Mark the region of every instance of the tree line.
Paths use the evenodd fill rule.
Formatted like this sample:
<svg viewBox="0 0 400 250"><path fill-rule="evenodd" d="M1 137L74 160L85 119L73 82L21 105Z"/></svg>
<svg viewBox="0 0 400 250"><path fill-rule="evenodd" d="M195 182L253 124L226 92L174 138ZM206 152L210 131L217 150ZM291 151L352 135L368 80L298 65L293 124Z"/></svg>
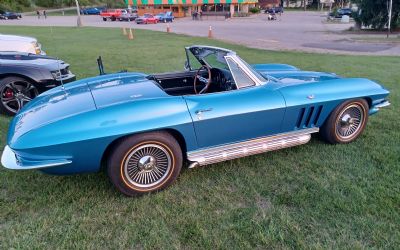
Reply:
<svg viewBox="0 0 400 250"><path fill-rule="evenodd" d="M37 8L59 8L66 7L75 6L75 0L0 0L0 10L22 11L27 10L33 10ZM125 0L79 0L79 4L82 6L106 6L111 8L118 7L126 7Z"/></svg>

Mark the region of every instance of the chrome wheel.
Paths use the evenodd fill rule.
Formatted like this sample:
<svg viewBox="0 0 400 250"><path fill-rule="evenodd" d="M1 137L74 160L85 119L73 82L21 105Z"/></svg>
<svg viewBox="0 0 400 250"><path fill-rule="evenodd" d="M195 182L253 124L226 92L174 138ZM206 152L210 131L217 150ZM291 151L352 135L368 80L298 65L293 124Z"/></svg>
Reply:
<svg viewBox="0 0 400 250"><path fill-rule="evenodd" d="M38 95L38 92L34 85L22 79L15 79L15 80L8 82L2 90L1 95L1 102L4 108L8 111L12 113L17 113L25 104L29 102Z"/></svg>
<svg viewBox="0 0 400 250"><path fill-rule="evenodd" d="M348 139L352 137L358 133L362 127L364 119L364 111L362 106L358 104L352 104L344 109L339 115L337 121L336 125L336 129L337 135L343 139Z"/></svg>
<svg viewBox="0 0 400 250"><path fill-rule="evenodd" d="M163 181L168 175L172 166L171 155L165 148L159 145L155 144L145 144L133 150L126 158L123 166L124 174L127 180L132 184L139 187L144 188L148 188L156 185Z"/></svg>

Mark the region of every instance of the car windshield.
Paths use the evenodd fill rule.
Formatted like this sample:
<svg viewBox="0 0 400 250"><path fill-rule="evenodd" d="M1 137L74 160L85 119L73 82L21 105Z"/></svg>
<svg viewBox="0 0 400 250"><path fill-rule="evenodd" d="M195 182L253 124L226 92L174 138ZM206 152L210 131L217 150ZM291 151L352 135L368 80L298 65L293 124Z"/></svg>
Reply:
<svg viewBox="0 0 400 250"><path fill-rule="evenodd" d="M149 14L144 14L144 17L149 18L151 18L153 16Z"/></svg>
<svg viewBox="0 0 400 250"><path fill-rule="evenodd" d="M206 64L212 68L216 68L230 70L227 62L225 57L232 51L217 48L209 47L192 47L188 50L192 53L188 53L188 58L191 69L198 69L201 65L199 64ZM241 62L245 67L249 69L254 76L257 77L260 82L265 82L269 80L259 73L250 65L245 61L238 56L234 55L237 61Z"/></svg>
<svg viewBox="0 0 400 250"><path fill-rule="evenodd" d="M208 47L193 47L189 49L192 55L202 64L206 64L212 68L229 69L229 68L225 59L225 56L230 52L216 48ZM191 60L190 63L192 65L197 64Z"/></svg>

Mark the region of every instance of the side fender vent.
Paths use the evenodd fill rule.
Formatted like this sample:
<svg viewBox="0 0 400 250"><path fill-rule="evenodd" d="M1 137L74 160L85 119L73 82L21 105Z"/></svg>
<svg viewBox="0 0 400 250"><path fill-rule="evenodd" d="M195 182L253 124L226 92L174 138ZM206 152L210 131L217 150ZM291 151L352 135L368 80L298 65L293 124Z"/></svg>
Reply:
<svg viewBox="0 0 400 250"><path fill-rule="evenodd" d="M315 127L316 123L317 124L322 111L322 106L310 106L312 107L302 108L300 109L296 124L296 129L301 129Z"/></svg>
<svg viewBox="0 0 400 250"><path fill-rule="evenodd" d="M303 107L300 111L297 121L296 126L296 128L300 128L302 124L302 122L304 115L306 109L304 108Z"/></svg>

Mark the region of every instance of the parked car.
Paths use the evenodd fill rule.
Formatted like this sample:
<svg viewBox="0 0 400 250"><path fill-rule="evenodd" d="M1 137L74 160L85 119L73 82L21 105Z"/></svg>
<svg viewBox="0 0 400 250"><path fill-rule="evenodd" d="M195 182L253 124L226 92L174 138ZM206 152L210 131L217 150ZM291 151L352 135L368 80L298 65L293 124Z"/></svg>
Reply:
<svg viewBox="0 0 400 250"><path fill-rule="evenodd" d="M14 115L39 94L45 91L60 85L61 82L66 83L73 81L77 78L69 71L69 64L51 57L30 54L26 53L6 52L0 52L0 113L8 115Z"/></svg>
<svg viewBox="0 0 400 250"><path fill-rule="evenodd" d="M265 12L267 14L275 14L282 13L284 12L284 8L280 6L276 7L274 7L266 9Z"/></svg>
<svg viewBox="0 0 400 250"><path fill-rule="evenodd" d="M120 15L122 16L119 17L119 21L134 21L138 16L137 12L133 12L131 13L127 12Z"/></svg>
<svg viewBox="0 0 400 250"><path fill-rule="evenodd" d="M341 18L345 15L350 16L348 17L353 17L353 12L351 8L343 8L339 9L335 12L331 12L329 15L329 16L337 18Z"/></svg>
<svg viewBox="0 0 400 250"><path fill-rule="evenodd" d="M137 24L147 24L151 23L156 24L158 22L157 17L156 19L153 15L149 14L145 13L147 14L143 14L145 15L139 17L135 20Z"/></svg>
<svg viewBox="0 0 400 250"><path fill-rule="evenodd" d="M106 9L100 13L100 17L101 16L103 21L112 20L110 21L115 21L120 18L121 15L127 13L127 11L123 9Z"/></svg>
<svg viewBox="0 0 400 250"><path fill-rule="evenodd" d="M8 20L9 19L18 19L22 18L22 15L18 13L6 11L0 10L0 19Z"/></svg>
<svg viewBox="0 0 400 250"><path fill-rule="evenodd" d="M12 35L0 34L0 51L8 51L23 52L35 54L46 55L46 54L42 49L42 45L38 42L36 38L23 36Z"/></svg>
<svg viewBox="0 0 400 250"><path fill-rule="evenodd" d="M165 22L163 23L169 22L173 22L174 20L173 12L170 11L165 13L163 12L159 13L154 17L156 18L158 22Z"/></svg>
<svg viewBox="0 0 400 250"><path fill-rule="evenodd" d="M389 105L387 98L390 92L372 80L357 78L343 78L331 73L302 71L293 66L277 64L264 64L251 66L231 50L206 46L186 47L187 59L184 72L172 72L148 75L143 73L122 73L105 75L81 80L65 85L65 89L57 87L37 97L20 111L10 124L7 141L1 160L4 167L17 170L38 169L50 174L69 174L99 171L101 164L105 163L110 180L120 192L130 196L152 192L166 188L176 180L186 159L190 168L307 143L313 133L319 132L328 143L348 143L357 139L365 128L369 116L376 113L382 108ZM200 68L193 67L201 64Z"/></svg>
<svg viewBox="0 0 400 250"><path fill-rule="evenodd" d="M100 14L104 9L105 11L105 7L93 7L89 8L85 8L81 9L81 14L88 15L100 15Z"/></svg>

